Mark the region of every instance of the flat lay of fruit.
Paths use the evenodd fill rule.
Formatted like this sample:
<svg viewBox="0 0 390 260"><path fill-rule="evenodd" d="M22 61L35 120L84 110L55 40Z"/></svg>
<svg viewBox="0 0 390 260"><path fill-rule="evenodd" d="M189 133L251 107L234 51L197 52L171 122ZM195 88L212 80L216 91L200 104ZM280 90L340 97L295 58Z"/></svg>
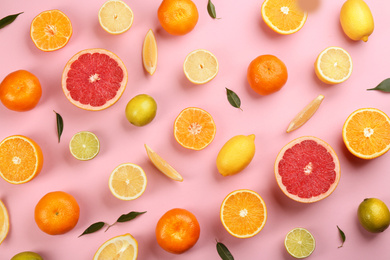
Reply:
<svg viewBox="0 0 390 260"><path fill-rule="evenodd" d="M254 0L240 1L204 0L68 0L2 0L0 13L0 260L50 260L89 259L100 260L295 259L389 259L390 153L390 55L387 11L390 2L369 0Z"/></svg>

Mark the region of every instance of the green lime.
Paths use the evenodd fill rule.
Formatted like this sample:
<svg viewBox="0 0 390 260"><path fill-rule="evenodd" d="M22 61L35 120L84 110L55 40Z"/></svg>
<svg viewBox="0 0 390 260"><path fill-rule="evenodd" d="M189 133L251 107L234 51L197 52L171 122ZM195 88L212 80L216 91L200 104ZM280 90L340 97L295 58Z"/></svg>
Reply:
<svg viewBox="0 0 390 260"><path fill-rule="evenodd" d="M143 126L148 124L155 118L157 110L157 104L155 100L151 96L144 94L140 94L131 99L128 103L125 110L126 117L130 123L136 126Z"/></svg>
<svg viewBox="0 0 390 260"><path fill-rule="evenodd" d="M288 232L288 233L285 238L285 247L288 253L292 256L296 258L305 258L311 255L315 248L315 240L311 233L306 229L302 228L296 228Z"/></svg>
<svg viewBox="0 0 390 260"><path fill-rule="evenodd" d="M43 260L43 258L38 254L33 252L27 251L25 252L23 252L19 253L11 258L11 260Z"/></svg>
<svg viewBox="0 0 390 260"><path fill-rule="evenodd" d="M384 202L376 198L368 198L363 200L360 204L358 208L358 217L359 221L364 228L370 232L377 233L382 232L388 228L390 224L390 213L388 208Z"/></svg>
<svg viewBox="0 0 390 260"><path fill-rule="evenodd" d="M96 135L91 132L86 131L82 131L75 134L71 139L69 145L70 151L71 153L76 159L81 160L89 160L94 158L99 152L100 148L100 144L98 139Z"/></svg>

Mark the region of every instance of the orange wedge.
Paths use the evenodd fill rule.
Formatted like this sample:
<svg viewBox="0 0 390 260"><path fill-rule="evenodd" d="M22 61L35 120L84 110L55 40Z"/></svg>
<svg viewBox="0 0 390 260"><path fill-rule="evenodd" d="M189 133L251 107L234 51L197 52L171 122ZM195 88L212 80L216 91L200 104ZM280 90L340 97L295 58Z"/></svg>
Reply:
<svg viewBox="0 0 390 260"><path fill-rule="evenodd" d="M7 209L2 201L0 199L0 244L2 243L7 236L7 235L9 231L9 217Z"/></svg>
<svg viewBox="0 0 390 260"><path fill-rule="evenodd" d="M183 68L185 75L189 81L195 84L204 84L210 81L217 75L219 68L218 62L215 56L209 51L202 49L197 50L193 51L187 55L183 65Z"/></svg>
<svg viewBox="0 0 390 260"><path fill-rule="evenodd" d="M143 65L146 71L151 75L155 73L157 66L157 45L155 37L153 31L150 29L146 35L144 40L142 54L143 61Z"/></svg>
<svg viewBox="0 0 390 260"><path fill-rule="evenodd" d="M102 244L94 255L93 260L106 260L110 259L123 260L136 260L138 253L138 244L136 240L129 234L119 235L108 240Z"/></svg>

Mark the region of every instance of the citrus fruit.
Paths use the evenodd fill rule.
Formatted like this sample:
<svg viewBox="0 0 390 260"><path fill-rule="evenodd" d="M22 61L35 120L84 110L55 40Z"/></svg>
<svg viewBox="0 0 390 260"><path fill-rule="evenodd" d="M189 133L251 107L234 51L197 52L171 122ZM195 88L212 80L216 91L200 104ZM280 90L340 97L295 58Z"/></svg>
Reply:
<svg viewBox="0 0 390 260"><path fill-rule="evenodd" d="M11 110L18 111L27 111L33 109L38 103L41 97L42 93L42 89L39 81L37 77L31 73L25 70L19 70L11 73L6 76L0 84L0 99L4 106Z"/></svg>
<svg viewBox="0 0 390 260"><path fill-rule="evenodd" d="M71 138L69 145L70 151L71 153L76 159L85 161L86 160L90 160L94 158L99 153L100 147L100 143L96 135L91 132L86 131L82 131L77 133Z"/></svg>
<svg viewBox="0 0 390 260"><path fill-rule="evenodd" d="M356 156L363 159L372 159L380 156L387 152L390 148L390 119L385 113L378 109L374 108L363 108L357 110L350 114L344 124L342 132L344 142L349 151Z"/></svg>
<svg viewBox="0 0 390 260"><path fill-rule="evenodd" d="M304 203L312 203L323 199L330 195L335 190L340 178L340 164L337 155L331 146L319 138L311 136L304 136L295 139L283 147L279 153L276 159L274 168L276 180L280 188L286 196L296 201Z"/></svg>
<svg viewBox="0 0 390 260"><path fill-rule="evenodd" d="M297 129L307 122L314 114L317 110L321 104L324 97L323 95L319 95L300 111L293 119L290 123L287 129L287 133L291 132Z"/></svg>
<svg viewBox="0 0 390 260"><path fill-rule="evenodd" d="M35 208L35 221L39 228L44 232L51 235L58 235L66 233L73 229L76 225L79 219L80 209L78 204L75 198L71 195L65 192L61 191L53 191L55 192L50 192L45 195L40 199Z"/></svg>
<svg viewBox="0 0 390 260"><path fill-rule="evenodd" d="M151 75L155 73L157 66L157 57L158 59L157 53L158 55L157 48L157 44L155 36L152 30L150 29L147 33L144 40L143 45L142 53L143 65L146 71Z"/></svg>
<svg viewBox="0 0 390 260"><path fill-rule="evenodd" d="M254 236L260 232L264 227L267 220L267 211L265 203L258 193L247 189L239 189L241 190L236 190L228 194L223 201L220 210L220 218L223 225L228 232L233 236L239 238L249 238Z"/></svg>
<svg viewBox="0 0 390 260"><path fill-rule="evenodd" d="M38 254L34 252L29 251L25 251L17 254L10 259L13 260L43 260L43 258Z"/></svg>
<svg viewBox="0 0 390 260"><path fill-rule="evenodd" d="M351 39L356 41L361 40L367 42L369 36L373 33L374 27L374 20L370 9L366 3L362 0L347 0L343 5L340 12L340 22L343 30L346 35Z"/></svg>
<svg viewBox="0 0 390 260"><path fill-rule="evenodd" d="M3 179L12 184L20 184L28 182L37 176L41 171L43 164L43 157L42 150L36 142L27 137L19 135L13 135L15 136L10 136L1 141L0 146L0 174Z"/></svg>
<svg viewBox="0 0 390 260"><path fill-rule="evenodd" d="M144 192L146 188L147 182L146 175L144 171L140 166L130 163L121 164L114 169L110 175L109 180L109 188L112 194L116 197L121 200L133 200L141 196Z"/></svg>
<svg viewBox="0 0 390 260"><path fill-rule="evenodd" d="M145 144L145 148L148 156L150 160L157 169L161 172L168 177L173 180L182 182L183 180L182 176L169 164L160 156L152 150L149 146Z"/></svg>
<svg viewBox="0 0 390 260"><path fill-rule="evenodd" d="M341 83L347 80L350 76L352 72L353 65L351 57L347 51L342 48L338 47L328 47L319 54L315 62L315 72L318 78L323 82L329 84L336 84Z"/></svg>
<svg viewBox="0 0 390 260"><path fill-rule="evenodd" d="M388 228L390 224L390 213L388 208L384 202L379 199L375 198L365 198L360 204L358 208L358 218L361 225L368 231L373 233L377 233L382 232Z"/></svg>
<svg viewBox="0 0 390 260"><path fill-rule="evenodd" d="M228 140L223 146L219 152L216 161L217 168L220 174L224 176L232 175L242 171L243 169L247 167L252 160L255 154L255 145L254 141L256 136L252 134L247 136L243 135L237 135Z"/></svg>
<svg viewBox="0 0 390 260"><path fill-rule="evenodd" d="M268 95L275 92L279 91L283 87L287 81L288 77L287 69L284 63L280 59L275 56L271 55L261 55L256 58L252 61L248 67L247 72L247 79L250 86L255 92L261 95Z"/></svg>
<svg viewBox="0 0 390 260"><path fill-rule="evenodd" d="M95 254L93 260L107 260L111 259L120 260L136 260L138 253L138 244L134 237L129 234L119 235L108 240L101 245Z"/></svg>
<svg viewBox="0 0 390 260"><path fill-rule="evenodd" d="M200 234L200 226L194 214L189 211L185 209L178 208L174 208L166 212L159 220L156 226L156 230L155 230L157 242L162 248L168 252L172 253L179 254L183 253L191 248L195 245L199 238Z"/></svg>
<svg viewBox="0 0 390 260"><path fill-rule="evenodd" d="M157 13L159 21L162 27L169 33L173 35L183 35L188 33L193 30L196 25L198 21L199 14L196 6L193 1L189 0L163 0L158 9Z"/></svg>
<svg viewBox="0 0 390 260"><path fill-rule="evenodd" d="M0 244L2 243L7 236L9 231L10 224L9 221L9 217L7 209L2 201L0 199Z"/></svg>
<svg viewBox="0 0 390 260"><path fill-rule="evenodd" d="M124 2L120 0L107 0L101 7L98 14L99 22L102 28L107 32L111 34L120 34L125 32L130 29L132 25L134 17L133 12L129 6Z"/></svg>
<svg viewBox="0 0 390 260"><path fill-rule="evenodd" d="M315 240L313 236L307 229L301 228L294 228L294 229L288 232L285 238L284 244L287 251L290 255L298 259L305 258L311 255L315 248Z"/></svg>
<svg viewBox="0 0 390 260"><path fill-rule="evenodd" d="M184 73L189 81L195 84L204 84L210 81L217 75L219 66L216 57L210 52L206 50L202 49L197 49L188 54L185 59L183 66Z"/></svg>
<svg viewBox="0 0 390 260"><path fill-rule="evenodd" d="M43 51L54 51L63 48L68 42L72 35L72 25L70 19L62 12L58 10L49 10L41 13L36 16L33 20L31 24L30 31L30 36L32 40L37 48Z"/></svg>
<svg viewBox="0 0 390 260"><path fill-rule="evenodd" d="M141 94L132 98L128 103L126 107L125 112L126 117L130 123L136 126L144 126L148 124L155 118L157 111L157 104L155 100L150 96L146 94Z"/></svg>
<svg viewBox="0 0 390 260"><path fill-rule="evenodd" d="M216 127L213 119L209 113L202 109L193 107L188 107L180 112L180 113L175 120L174 125L174 136L177 142L182 146L189 149L196 150L201 150L208 146L213 140L215 136L216 131Z"/></svg>
<svg viewBox="0 0 390 260"><path fill-rule="evenodd" d="M261 10L262 17L265 23L274 31L280 34L288 35L294 33L298 31L302 28L306 21L307 17L307 13L300 9L298 2L298 0L265 0L262 5Z"/></svg>
<svg viewBox="0 0 390 260"><path fill-rule="evenodd" d="M95 111L102 110L111 106L120 98L126 88L128 75L126 67L119 57L107 50L101 49L89 49L78 52L67 62L62 75L62 88L66 97L71 103L80 108L87 110L91 110Z"/></svg>

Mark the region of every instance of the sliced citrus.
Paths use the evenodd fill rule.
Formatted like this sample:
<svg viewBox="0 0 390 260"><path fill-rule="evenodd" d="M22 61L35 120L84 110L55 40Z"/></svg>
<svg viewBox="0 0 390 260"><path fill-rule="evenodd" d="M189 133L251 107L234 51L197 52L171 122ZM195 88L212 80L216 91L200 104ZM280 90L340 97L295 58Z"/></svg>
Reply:
<svg viewBox="0 0 390 260"><path fill-rule="evenodd" d="M259 194L251 190L241 189L232 192L226 196L222 203L220 210L220 218L223 225L230 234L238 238L247 238L252 237L259 233L263 228L267 219L267 209L264 200L259 195Z"/></svg>
<svg viewBox="0 0 390 260"><path fill-rule="evenodd" d="M215 56L210 52L206 50L202 49L198 49L189 53L185 59L183 67L186 76L188 80L195 84L204 84L210 81L217 75L219 67L218 62Z"/></svg>
<svg viewBox="0 0 390 260"><path fill-rule="evenodd" d="M315 72L319 79L325 83L330 84L336 84L341 83L347 80L351 76L353 66L351 57L347 51L342 48L338 47L328 47L320 53L316 60L315 65Z"/></svg>
<svg viewBox="0 0 390 260"><path fill-rule="evenodd" d="M66 97L71 103L80 108L87 110L91 110L95 111L102 110L111 106L118 101L126 88L128 76L126 67L119 57L107 50L101 49L87 49L76 54L67 62L62 75L62 88Z"/></svg>
<svg viewBox="0 0 390 260"><path fill-rule="evenodd" d="M165 175L173 180L182 182L183 180L182 176L170 165L160 156L156 153L148 146L145 143L145 148L148 156L151 161L156 168Z"/></svg>
<svg viewBox="0 0 390 260"><path fill-rule="evenodd" d="M290 231L289 231L285 238L284 244L287 251L290 255L296 258L305 258L311 255L315 248L315 240L311 233L306 229L302 228L296 228Z"/></svg>
<svg viewBox="0 0 390 260"><path fill-rule="evenodd" d="M95 254L93 260L107 260L111 259L122 260L136 260L138 253L138 242L129 234L119 235L108 240L101 245Z"/></svg>
<svg viewBox="0 0 390 260"><path fill-rule="evenodd" d="M141 196L144 192L146 188L147 182L146 175L144 171L140 166L130 163L124 163L115 168L112 172L109 178L109 188L112 194L119 199L124 200L133 200Z"/></svg>
<svg viewBox="0 0 390 260"><path fill-rule="evenodd" d="M337 155L331 146L324 141L316 137L310 136L304 136L293 140L283 147L279 153L276 159L274 168L276 180L280 188L286 196L296 201L304 203L310 203L322 200L331 194L337 186L340 178L340 164Z"/></svg>
<svg viewBox="0 0 390 260"><path fill-rule="evenodd" d="M290 123L287 129L287 133L288 133L297 129L307 122L314 114L317 110L321 104L324 97L323 95L319 95L313 100L302 110L298 113Z"/></svg>
<svg viewBox="0 0 390 260"><path fill-rule="evenodd" d="M177 117L174 123L174 136L177 142L184 147L189 149L196 150L201 150L208 146L213 140L215 136L216 131L216 127L213 119L209 113L202 109L193 107L190 107L183 110Z"/></svg>
<svg viewBox="0 0 390 260"><path fill-rule="evenodd" d="M19 135L16 135L5 138L0 144L0 174L3 179L10 183L15 184L20 184L25 183L31 180L37 176L41 170L43 165L43 155L41 149L37 143L31 139L27 137Z"/></svg>
<svg viewBox="0 0 390 260"><path fill-rule="evenodd" d="M0 199L0 244L2 243L7 236L9 231L9 217L7 209L2 201Z"/></svg>
<svg viewBox="0 0 390 260"><path fill-rule="evenodd" d="M60 49L65 46L68 42L72 35L72 25L70 19L62 12L58 10L49 10L41 13L34 18L31 24L30 31L30 36L32 40L37 48L43 51L54 51Z"/></svg>
<svg viewBox="0 0 390 260"><path fill-rule="evenodd" d="M372 108L363 108L355 111L348 117L344 124L342 133L344 142L349 151L356 156L363 159L372 159L380 156L387 152L390 148L390 119L385 113L378 109Z"/></svg>
<svg viewBox="0 0 390 260"><path fill-rule="evenodd" d="M302 28L306 21L307 17L307 13L300 9L298 2L298 0L265 0L262 5L261 10L262 17L265 23L274 31L280 34L284 34L285 35L294 33L298 31Z"/></svg>
<svg viewBox="0 0 390 260"><path fill-rule="evenodd" d="M71 153L76 159L85 161L86 160L90 160L94 158L99 152L100 148L100 143L96 135L91 132L86 131L82 131L77 133L71 138L69 145L70 151Z"/></svg>
<svg viewBox="0 0 390 260"><path fill-rule="evenodd" d="M142 51L143 65L146 71L151 75L155 73L157 65L157 45L155 37L153 31L150 29L146 35L144 40L143 47Z"/></svg>
<svg viewBox="0 0 390 260"><path fill-rule="evenodd" d="M106 31L111 34L120 34L125 32L130 29L132 25L134 17L133 12L129 6L124 2L120 0L107 0L101 7L98 14L99 22L102 28Z"/></svg>

